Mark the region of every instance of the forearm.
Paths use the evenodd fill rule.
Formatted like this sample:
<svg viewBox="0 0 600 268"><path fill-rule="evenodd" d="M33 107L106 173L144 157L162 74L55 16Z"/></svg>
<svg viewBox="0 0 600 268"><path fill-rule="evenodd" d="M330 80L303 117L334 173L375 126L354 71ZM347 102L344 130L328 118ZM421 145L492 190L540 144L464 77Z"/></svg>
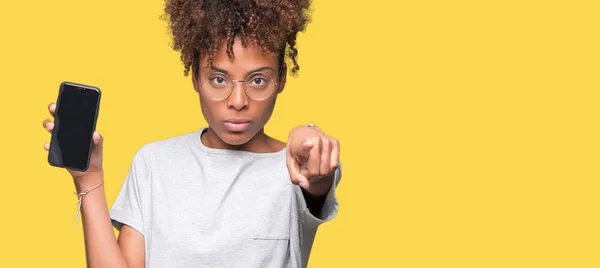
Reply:
<svg viewBox="0 0 600 268"><path fill-rule="evenodd" d="M308 190L302 189L303 195L306 202L308 208L312 215L316 217L319 217L321 211L325 201L330 188L333 187L333 182L334 176L328 176L315 183L311 184Z"/></svg>
<svg viewBox="0 0 600 268"><path fill-rule="evenodd" d="M85 244L86 250L86 256L88 267L127 267L127 263L115 237L108 210L104 187L100 186L83 197L81 209ZM97 175L75 180L75 185L78 193L89 189L91 189L103 182L103 175Z"/></svg>

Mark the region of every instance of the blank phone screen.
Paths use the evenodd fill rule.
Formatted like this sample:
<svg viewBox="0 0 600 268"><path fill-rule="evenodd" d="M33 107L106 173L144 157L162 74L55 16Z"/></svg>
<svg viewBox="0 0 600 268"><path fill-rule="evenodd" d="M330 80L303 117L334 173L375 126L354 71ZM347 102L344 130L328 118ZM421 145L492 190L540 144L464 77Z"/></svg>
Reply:
<svg viewBox="0 0 600 268"><path fill-rule="evenodd" d="M98 104L100 100L100 95L99 91L89 88L65 83L58 99L55 117L55 126L52 137L50 147L49 161L54 165L64 167L80 170L87 170L91 151L92 137L94 131Z"/></svg>

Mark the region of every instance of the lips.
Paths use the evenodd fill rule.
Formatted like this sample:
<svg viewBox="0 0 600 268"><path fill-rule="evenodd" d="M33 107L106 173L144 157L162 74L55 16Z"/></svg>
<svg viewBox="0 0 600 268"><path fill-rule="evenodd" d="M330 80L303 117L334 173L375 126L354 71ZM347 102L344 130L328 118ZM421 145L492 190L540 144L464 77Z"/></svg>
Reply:
<svg viewBox="0 0 600 268"><path fill-rule="evenodd" d="M228 130L232 132L241 132L248 128L249 124L250 126L251 121L246 119L241 119L236 118L232 119L224 120L224 124L227 129Z"/></svg>

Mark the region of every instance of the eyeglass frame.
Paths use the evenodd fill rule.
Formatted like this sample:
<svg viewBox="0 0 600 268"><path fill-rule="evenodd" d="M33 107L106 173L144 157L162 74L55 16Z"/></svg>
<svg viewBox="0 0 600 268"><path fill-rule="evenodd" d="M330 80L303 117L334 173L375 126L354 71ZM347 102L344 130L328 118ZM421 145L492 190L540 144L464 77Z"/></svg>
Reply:
<svg viewBox="0 0 600 268"><path fill-rule="evenodd" d="M259 74L263 74L273 78L272 76L267 73L263 72L254 72L249 74L242 80L238 80L230 79L227 74L220 71L216 71L211 73L210 73L200 81L202 81L199 85L199 90L203 90L203 85L205 80L209 77L215 74L221 74L228 79L225 80L233 83L238 82L242 82L243 90L247 97L253 100L257 101L261 101L267 99L272 96L275 91L277 91L279 84L279 71L277 75L278 79L274 79L274 90L267 97L256 99L250 96L247 91L247 85L244 84L248 78L254 75ZM216 101L220 101L228 99L231 95L235 89L235 85L233 85L230 90L229 94L225 97L220 99L216 98L208 97L209 98Z"/></svg>

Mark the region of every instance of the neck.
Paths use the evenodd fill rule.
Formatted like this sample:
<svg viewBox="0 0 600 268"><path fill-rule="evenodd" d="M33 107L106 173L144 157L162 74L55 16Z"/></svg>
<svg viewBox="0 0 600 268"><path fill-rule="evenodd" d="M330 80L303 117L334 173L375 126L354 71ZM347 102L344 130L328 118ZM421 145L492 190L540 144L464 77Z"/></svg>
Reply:
<svg viewBox="0 0 600 268"><path fill-rule="evenodd" d="M257 153L262 153L273 152L281 149L272 148L271 138L264 133L264 128L261 128L258 133L247 142L243 144L237 145L232 145L225 142L209 127L206 132L201 135L201 142L206 146L210 148L217 149L232 150L245 151Z"/></svg>

